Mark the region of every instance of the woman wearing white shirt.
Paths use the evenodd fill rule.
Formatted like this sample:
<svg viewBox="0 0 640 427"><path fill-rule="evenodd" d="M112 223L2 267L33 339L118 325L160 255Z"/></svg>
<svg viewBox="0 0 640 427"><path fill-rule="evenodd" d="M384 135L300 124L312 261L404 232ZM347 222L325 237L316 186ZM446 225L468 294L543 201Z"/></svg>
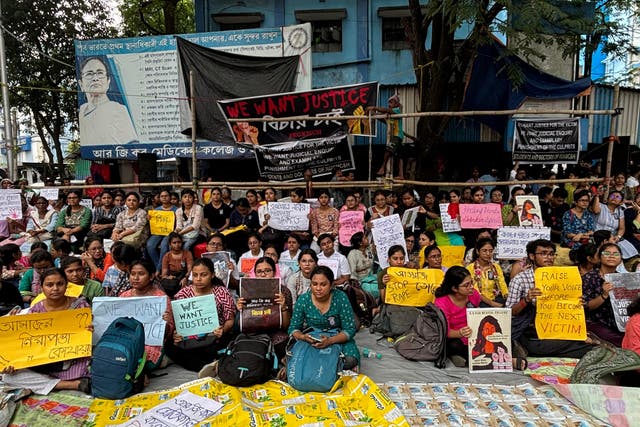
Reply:
<svg viewBox="0 0 640 427"><path fill-rule="evenodd" d="M200 235L202 222L204 217L204 212L203 207L195 202L196 198L195 192L189 189L187 189L182 192L181 200L183 205L176 210L176 227L175 231L181 235L184 241L183 248L186 250L190 250L193 245L197 240Z"/></svg>

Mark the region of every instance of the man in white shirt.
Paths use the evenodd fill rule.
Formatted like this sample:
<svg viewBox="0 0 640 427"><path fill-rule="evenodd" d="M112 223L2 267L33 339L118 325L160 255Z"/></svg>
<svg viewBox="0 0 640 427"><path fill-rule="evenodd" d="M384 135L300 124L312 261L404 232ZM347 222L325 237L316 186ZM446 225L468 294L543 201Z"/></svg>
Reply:
<svg viewBox="0 0 640 427"><path fill-rule="evenodd" d="M351 275L350 267L347 258L343 255L335 251L334 244L334 237L330 234L326 233L319 236L318 241L321 251L318 256L318 265L323 265L328 267L333 271L335 278L334 285L340 285L348 281Z"/></svg>

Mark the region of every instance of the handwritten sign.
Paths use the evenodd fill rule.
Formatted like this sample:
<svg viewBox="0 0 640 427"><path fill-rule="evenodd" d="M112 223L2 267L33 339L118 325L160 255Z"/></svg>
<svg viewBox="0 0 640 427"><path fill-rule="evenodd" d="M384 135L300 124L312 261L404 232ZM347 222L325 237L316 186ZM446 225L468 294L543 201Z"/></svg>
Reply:
<svg viewBox="0 0 640 427"><path fill-rule="evenodd" d="M469 372L509 372L513 371L511 344L511 308L466 308L467 324L472 330L472 334L468 342L468 348Z"/></svg>
<svg viewBox="0 0 640 427"><path fill-rule="evenodd" d="M175 324L177 334L185 337L203 334L210 333L219 327L219 322L216 304L214 295L206 295L202 296L171 301L172 308Z"/></svg>
<svg viewBox="0 0 640 427"><path fill-rule="evenodd" d="M416 207L408 209L403 213L402 220L402 225L404 229L409 229L409 228L413 229L420 207Z"/></svg>
<svg viewBox="0 0 640 427"><path fill-rule="evenodd" d="M523 227L542 227L543 225L542 215L538 196L532 195L524 195L520 196L516 196L516 205L519 207L518 214L519 225Z"/></svg>
<svg viewBox="0 0 640 427"><path fill-rule="evenodd" d="M460 213L461 227L465 229L478 229L483 228L496 229L503 226L502 220L501 207L499 204L491 203L486 203L484 204L460 204Z"/></svg>
<svg viewBox="0 0 640 427"><path fill-rule="evenodd" d="M50 187L45 187L39 190L39 196L43 197L49 201L57 201L59 197L59 190L58 188Z"/></svg>
<svg viewBox="0 0 640 427"><path fill-rule="evenodd" d="M450 267L456 265L462 266L466 250L465 246L438 246L441 252L442 256L442 266L449 268Z"/></svg>
<svg viewBox="0 0 640 427"><path fill-rule="evenodd" d="M615 286L609 294L615 320L618 328L620 332L625 332L627 323L629 319L627 312L628 305L640 295L640 273L614 273L605 275L605 281L612 283Z"/></svg>
<svg viewBox="0 0 640 427"><path fill-rule="evenodd" d="M404 248L406 254L406 243L404 239L404 230L398 213L392 215L372 220L372 235L378 257L380 267L385 268L389 266L388 261L388 251L391 246L400 245Z"/></svg>
<svg viewBox="0 0 640 427"><path fill-rule="evenodd" d="M245 275L251 275L254 269L256 262L259 258L257 257L250 257L248 258L241 258L240 261L240 269L242 274Z"/></svg>
<svg viewBox="0 0 640 427"><path fill-rule="evenodd" d="M245 299L245 305L240 314L240 330L243 332L272 331L282 327L282 316L279 304L275 302L276 295L282 293L279 278L240 278L239 293L240 297Z"/></svg>
<svg viewBox="0 0 640 427"><path fill-rule="evenodd" d="M350 238L358 232L364 231L364 212L360 210L355 211L341 211L339 217L339 243L347 247L351 246Z"/></svg>
<svg viewBox="0 0 640 427"><path fill-rule="evenodd" d="M0 346L2 350L0 354L0 371L9 365L17 369L41 365L55 362L91 356L91 333L87 328L91 323L91 310L87 308L80 309L0 317Z"/></svg>
<svg viewBox="0 0 640 427"><path fill-rule="evenodd" d="M306 202L310 204L310 209L314 209L320 207L320 204L317 198L306 198ZM334 199L332 196L329 201L329 206L334 207ZM279 200L282 202L285 200L281 199Z"/></svg>
<svg viewBox="0 0 640 427"><path fill-rule="evenodd" d="M175 228L175 214L173 211L155 210L150 210L148 213L149 217L150 233L153 235L166 236L172 232Z"/></svg>
<svg viewBox="0 0 640 427"><path fill-rule="evenodd" d="M268 204L270 217L269 224L273 229L287 231L293 231L308 230L309 226L309 222L308 215L310 211L310 207L308 203L290 203L272 202Z"/></svg>
<svg viewBox="0 0 640 427"><path fill-rule="evenodd" d="M459 215L456 219L452 219L448 212L449 203L443 203L439 204L441 215L440 213L441 218L442 228L444 232L448 233L453 232L457 232L461 231L460 220Z"/></svg>
<svg viewBox="0 0 640 427"><path fill-rule="evenodd" d="M213 262L214 266L215 276L219 278L224 284L227 288L231 272L229 268L229 264L231 259L230 253L225 251L219 251L217 252L206 252L201 255L201 258L208 258Z"/></svg>
<svg viewBox="0 0 640 427"><path fill-rule="evenodd" d="M499 259L521 259L527 257L526 248L527 243L534 240L541 239L550 239L550 228L546 227L533 228L529 227L502 227L498 229L497 238L497 252L496 257Z"/></svg>
<svg viewBox="0 0 640 427"><path fill-rule="evenodd" d="M385 301L388 304L407 306L423 307L428 303L435 300L435 291L440 285L444 277L444 273L438 269L414 269L395 267L391 267L386 271L390 278L389 282L386 284Z"/></svg>
<svg viewBox="0 0 640 427"><path fill-rule="evenodd" d="M542 295L537 297L535 325L539 339L557 339L583 341L587 338L586 323L584 309L581 303L582 289L582 280L577 267L540 267L535 270L535 286L542 291Z"/></svg>
<svg viewBox="0 0 640 427"><path fill-rule="evenodd" d="M268 204L264 204L259 206L257 212L260 226L263 226L266 220L266 215L269 213L268 208Z"/></svg>
<svg viewBox="0 0 640 427"><path fill-rule="evenodd" d="M79 203L80 205L85 207L89 209L92 209L93 207L93 200L91 199L84 198L79 201Z"/></svg>
<svg viewBox="0 0 640 427"><path fill-rule="evenodd" d="M177 396L161 404L150 409L121 425L125 427L146 427L155 426L162 427L166 426L185 427L190 427L198 424L202 421L213 416L221 410L223 405L217 401L210 398L202 397L188 391L184 391Z"/></svg>
<svg viewBox="0 0 640 427"><path fill-rule="evenodd" d="M332 270L332 272L334 276L334 278L338 279L339 277L339 261L335 259L329 259L323 256L320 256L317 263L319 266L323 266L327 267Z"/></svg>
<svg viewBox="0 0 640 427"><path fill-rule="evenodd" d="M132 297L128 298L110 297L97 297L93 299L92 308L94 319L94 330L93 339L96 344L111 323L116 319L120 317L133 317L143 324L145 332L145 344L152 346L159 346L163 344L166 323L162 318L166 310L167 300L166 296L155 296L151 297Z"/></svg>
<svg viewBox="0 0 640 427"><path fill-rule="evenodd" d="M22 219L22 214L21 193L19 189L5 189L0 191L0 219L4 219L8 218L15 219Z"/></svg>

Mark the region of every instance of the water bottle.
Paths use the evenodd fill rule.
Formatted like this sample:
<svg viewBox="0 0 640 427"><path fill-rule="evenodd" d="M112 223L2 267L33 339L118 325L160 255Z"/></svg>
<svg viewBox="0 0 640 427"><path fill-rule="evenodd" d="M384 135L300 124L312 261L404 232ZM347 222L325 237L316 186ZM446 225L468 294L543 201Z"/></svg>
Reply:
<svg viewBox="0 0 640 427"><path fill-rule="evenodd" d="M372 358L381 359L382 357L383 356L379 353L375 353L377 352L367 349L369 348L364 348L362 354L363 352L363 356L367 358Z"/></svg>

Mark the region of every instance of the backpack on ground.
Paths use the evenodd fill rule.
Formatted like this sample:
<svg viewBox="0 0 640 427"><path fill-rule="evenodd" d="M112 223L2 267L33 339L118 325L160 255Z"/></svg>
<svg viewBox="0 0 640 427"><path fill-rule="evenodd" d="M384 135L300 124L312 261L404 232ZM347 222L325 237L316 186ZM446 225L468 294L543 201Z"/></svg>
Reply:
<svg viewBox="0 0 640 427"><path fill-rule="evenodd" d="M370 329L370 333L380 333L384 336L394 338L405 333L415 322L421 312L417 307L412 307L386 304L382 304L380 308L380 312L373 318Z"/></svg>
<svg viewBox="0 0 640 427"><path fill-rule="evenodd" d="M99 398L114 399L121 399L129 396L134 393L134 385L142 380L142 373L147 360L144 348L145 336L143 324L134 318L120 317L113 321L104 333L93 350L91 366L91 379L92 395Z"/></svg>
<svg viewBox="0 0 640 427"><path fill-rule="evenodd" d="M297 390L305 392L326 392L331 390L338 378L338 372L342 371L343 364L342 349L342 344L334 344L323 349L317 349L305 341L295 341L291 350L288 354L287 371L287 382ZM323 331L315 329L307 333L312 336L318 338L322 336L331 336L336 335L337 330Z"/></svg>
<svg viewBox="0 0 640 427"><path fill-rule="evenodd" d="M247 334L241 333L228 345L226 349L220 350L222 355L218 362L218 376L222 382L228 385L244 387L264 383L272 378L275 371L278 365L278 361L274 349L273 344L269 336L265 334Z"/></svg>
<svg viewBox="0 0 640 427"><path fill-rule="evenodd" d="M343 285L338 287L340 289L347 295L355 315L360 320L360 324L364 326L370 326L373 319L373 309L378 306L374 297L370 294L362 289L359 282L357 280L351 279Z"/></svg>
<svg viewBox="0 0 640 427"><path fill-rule="evenodd" d="M395 340L394 347L398 353L409 360L420 361L433 361L436 367L441 369L445 367L446 357L447 322L443 312L436 306L432 303L429 303L416 319L415 324L411 327L407 333L399 337Z"/></svg>

